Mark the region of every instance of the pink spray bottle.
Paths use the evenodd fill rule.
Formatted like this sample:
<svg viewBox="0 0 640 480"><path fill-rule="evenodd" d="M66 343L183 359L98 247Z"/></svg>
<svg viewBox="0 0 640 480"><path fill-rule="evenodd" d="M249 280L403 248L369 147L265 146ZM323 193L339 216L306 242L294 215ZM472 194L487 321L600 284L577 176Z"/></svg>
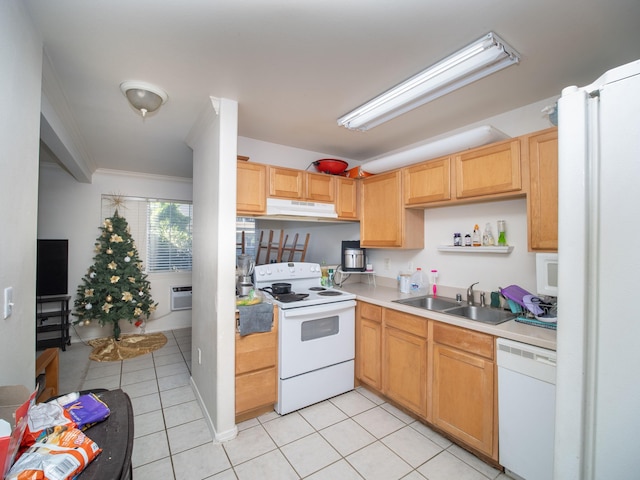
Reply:
<svg viewBox="0 0 640 480"><path fill-rule="evenodd" d="M431 273L432 293L434 297L437 296L437 286L438 270L432 268Z"/></svg>

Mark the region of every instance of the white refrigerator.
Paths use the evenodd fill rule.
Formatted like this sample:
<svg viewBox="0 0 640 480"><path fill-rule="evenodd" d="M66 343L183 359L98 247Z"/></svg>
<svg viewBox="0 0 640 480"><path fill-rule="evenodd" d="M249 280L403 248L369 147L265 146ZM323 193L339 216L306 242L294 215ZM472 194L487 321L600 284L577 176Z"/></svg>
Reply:
<svg viewBox="0 0 640 480"><path fill-rule="evenodd" d="M558 103L559 127L559 264L557 369L554 478L560 480L580 480L626 478L640 478L640 60L607 71L590 86L565 88Z"/></svg>

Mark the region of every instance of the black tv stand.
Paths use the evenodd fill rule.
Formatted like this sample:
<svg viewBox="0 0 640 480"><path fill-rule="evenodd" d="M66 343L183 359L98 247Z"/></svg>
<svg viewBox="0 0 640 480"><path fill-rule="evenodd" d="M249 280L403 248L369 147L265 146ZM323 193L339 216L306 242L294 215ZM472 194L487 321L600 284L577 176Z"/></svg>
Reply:
<svg viewBox="0 0 640 480"><path fill-rule="evenodd" d="M52 347L58 347L65 351L67 345L71 344L69 328L69 313L70 315L69 302L71 297L68 295L58 295L54 296L42 296L36 298L36 350L40 350Z"/></svg>

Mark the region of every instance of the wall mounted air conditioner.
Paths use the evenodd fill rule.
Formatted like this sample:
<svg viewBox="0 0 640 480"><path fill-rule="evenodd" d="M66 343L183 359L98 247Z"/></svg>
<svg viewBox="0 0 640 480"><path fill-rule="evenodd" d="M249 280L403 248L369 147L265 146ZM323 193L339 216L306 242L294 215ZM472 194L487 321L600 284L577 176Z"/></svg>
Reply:
<svg viewBox="0 0 640 480"><path fill-rule="evenodd" d="M187 310L192 308L192 285L186 286L174 286L170 287L171 293L170 291L171 311L183 310Z"/></svg>

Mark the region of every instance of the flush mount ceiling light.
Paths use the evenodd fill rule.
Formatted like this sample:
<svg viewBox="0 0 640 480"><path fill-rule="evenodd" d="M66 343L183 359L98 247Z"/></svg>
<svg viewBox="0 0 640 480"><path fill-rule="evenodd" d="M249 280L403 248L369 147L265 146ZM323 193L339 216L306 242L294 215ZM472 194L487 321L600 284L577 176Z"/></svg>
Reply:
<svg viewBox="0 0 640 480"><path fill-rule="evenodd" d="M145 82L131 81L127 81L120 84L120 89L134 108L140 112L144 119L147 113L151 113L157 110L161 105L165 103L168 97L166 92L159 88Z"/></svg>
<svg viewBox="0 0 640 480"><path fill-rule="evenodd" d="M338 124L349 129L365 131L381 124L426 103L506 67L519 62L519 54L492 31L478 40L435 64L338 119Z"/></svg>

